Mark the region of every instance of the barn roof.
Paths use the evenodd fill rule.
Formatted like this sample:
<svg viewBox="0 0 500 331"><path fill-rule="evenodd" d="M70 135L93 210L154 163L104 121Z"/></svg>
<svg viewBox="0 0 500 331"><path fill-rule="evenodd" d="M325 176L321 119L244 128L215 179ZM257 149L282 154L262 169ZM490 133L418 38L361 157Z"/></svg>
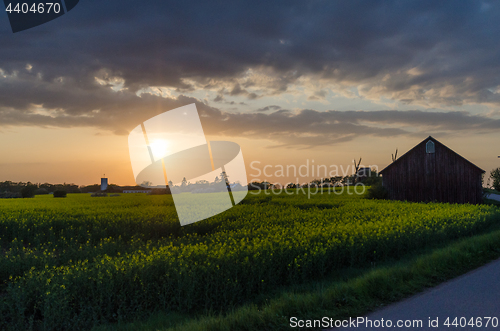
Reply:
<svg viewBox="0 0 500 331"><path fill-rule="evenodd" d="M425 139L404 154L395 161L390 164L385 168L378 173L382 174L386 171L391 168L409 155L416 149L421 145L426 143L430 140L455 154L462 159L471 166L477 169L483 173L486 172L468 160L446 146L431 136L429 136L429 137Z"/></svg>

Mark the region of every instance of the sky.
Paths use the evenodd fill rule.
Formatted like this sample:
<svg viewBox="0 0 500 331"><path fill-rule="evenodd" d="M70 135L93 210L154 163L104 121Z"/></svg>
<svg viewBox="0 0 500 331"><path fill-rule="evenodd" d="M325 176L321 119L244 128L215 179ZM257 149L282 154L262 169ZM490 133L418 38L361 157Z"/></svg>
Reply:
<svg viewBox="0 0 500 331"><path fill-rule="evenodd" d="M500 3L491 1L191 1L110 1L82 0L73 10L55 20L22 32L12 33L6 13L0 15L0 180L60 183L95 184L104 174L112 184L135 185L129 156L127 136L134 127L157 114L192 103L196 104L207 140L231 140L241 146L249 181L266 179L272 182L305 182L318 177L313 165L322 165L347 175L352 173L353 159L362 158L362 165L383 168L388 165L395 150L401 155L430 135L488 172L500 165L500 45ZM302 175L291 170L302 166Z"/></svg>

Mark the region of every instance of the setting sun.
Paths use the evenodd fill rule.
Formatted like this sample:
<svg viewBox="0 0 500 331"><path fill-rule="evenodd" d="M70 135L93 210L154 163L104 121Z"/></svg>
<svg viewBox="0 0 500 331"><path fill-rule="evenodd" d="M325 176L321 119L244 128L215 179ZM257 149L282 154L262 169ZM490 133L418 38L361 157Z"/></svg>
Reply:
<svg viewBox="0 0 500 331"><path fill-rule="evenodd" d="M155 160L160 159L166 156L167 156L168 152L169 152L167 148L168 148L169 144L167 140L163 139L154 139L150 145Z"/></svg>

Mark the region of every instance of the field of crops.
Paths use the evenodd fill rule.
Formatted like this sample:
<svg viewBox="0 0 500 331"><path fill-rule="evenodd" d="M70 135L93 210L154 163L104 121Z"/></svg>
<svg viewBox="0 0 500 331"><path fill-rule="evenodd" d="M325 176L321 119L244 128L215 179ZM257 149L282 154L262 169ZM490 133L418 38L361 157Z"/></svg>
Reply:
<svg viewBox="0 0 500 331"><path fill-rule="evenodd" d="M338 270L351 266L363 266L378 261L398 258L427 245L474 234L500 221L500 209L490 206L427 204L368 200L356 195L327 193L312 195L309 200L306 193L267 195L263 192L256 196L250 195L239 205L215 217L183 227L179 225L171 197L126 194L116 197L93 198L83 194L72 194L62 200L43 195L32 199L0 200L0 242L3 248L0 263L0 329L39 330L88 329L95 325L145 316L155 310L188 312L221 311L250 300L258 294L280 286L297 284L319 278Z"/></svg>

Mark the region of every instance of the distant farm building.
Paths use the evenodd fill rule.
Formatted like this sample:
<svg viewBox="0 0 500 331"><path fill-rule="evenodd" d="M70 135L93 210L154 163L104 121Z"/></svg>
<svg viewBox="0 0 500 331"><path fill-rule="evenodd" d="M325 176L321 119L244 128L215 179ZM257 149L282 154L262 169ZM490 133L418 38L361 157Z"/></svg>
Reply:
<svg viewBox="0 0 500 331"><path fill-rule="evenodd" d="M390 199L403 200L417 202L429 202L433 201L451 203L469 203L476 204L482 202L482 174L486 172L430 136L381 171L383 186L387 189Z"/></svg>
<svg viewBox="0 0 500 331"><path fill-rule="evenodd" d="M101 191L105 191L108 187L108 178L101 178Z"/></svg>

